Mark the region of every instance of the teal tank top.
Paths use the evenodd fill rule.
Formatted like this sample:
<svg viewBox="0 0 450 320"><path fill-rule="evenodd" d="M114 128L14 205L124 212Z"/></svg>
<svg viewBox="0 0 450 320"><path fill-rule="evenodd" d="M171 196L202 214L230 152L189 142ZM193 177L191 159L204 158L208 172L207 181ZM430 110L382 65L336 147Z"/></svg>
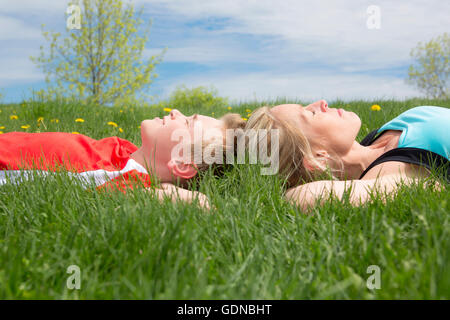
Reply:
<svg viewBox="0 0 450 320"><path fill-rule="evenodd" d="M424 149L438 154L450 160L450 109L436 106L419 106L405 111L395 118L388 122L378 129L377 134L387 130L398 130L403 131L399 139L398 149L407 147Z"/></svg>

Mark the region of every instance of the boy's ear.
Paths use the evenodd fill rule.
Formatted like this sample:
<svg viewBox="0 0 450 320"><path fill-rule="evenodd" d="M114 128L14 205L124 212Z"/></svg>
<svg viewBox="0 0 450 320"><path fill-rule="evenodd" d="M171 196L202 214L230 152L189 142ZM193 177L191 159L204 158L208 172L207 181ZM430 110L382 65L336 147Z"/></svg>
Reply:
<svg viewBox="0 0 450 320"><path fill-rule="evenodd" d="M194 164L186 164L179 160L173 159L171 159L168 163L167 165L170 171L174 176L179 177L186 179L190 179L194 177L197 173L197 166Z"/></svg>

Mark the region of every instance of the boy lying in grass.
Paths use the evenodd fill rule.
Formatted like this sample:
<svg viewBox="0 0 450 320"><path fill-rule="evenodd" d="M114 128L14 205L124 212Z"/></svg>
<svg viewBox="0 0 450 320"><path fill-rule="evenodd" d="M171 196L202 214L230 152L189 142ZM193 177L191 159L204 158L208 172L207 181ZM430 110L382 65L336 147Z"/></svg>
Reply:
<svg viewBox="0 0 450 320"><path fill-rule="evenodd" d="M209 166L202 157L201 162L187 161L172 150L181 144L174 135L177 131L188 136L188 141L190 149L195 143L200 143L200 148L203 149L218 141L206 133L215 131L219 136L224 154L228 147L223 138L226 129L244 128L245 123L238 114L228 114L219 119L198 115L187 117L177 110L172 110L169 116L145 120L141 124L141 136L142 144L139 148L127 140L116 137L112 137L96 140L84 135L59 132L32 133L12 132L0 135L0 181L0 185L6 183L7 179L19 181L33 170L45 173L62 169L66 170L73 176L86 180L93 179L97 189L108 190L119 190L125 193L127 189L140 185L149 189L151 185L150 177L160 183L160 188L151 188L159 199L170 198L174 201L182 200L188 202L198 199L200 206L209 208L208 200L202 193L181 188L178 186L185 186L186 182L198 175L198 171L206 170Z"/></svg>

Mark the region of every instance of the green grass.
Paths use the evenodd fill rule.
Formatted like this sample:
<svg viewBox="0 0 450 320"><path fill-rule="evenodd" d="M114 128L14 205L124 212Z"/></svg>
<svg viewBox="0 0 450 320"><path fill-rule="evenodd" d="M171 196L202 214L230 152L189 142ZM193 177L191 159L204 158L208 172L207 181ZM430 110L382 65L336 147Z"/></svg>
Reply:
<svg viewBox="0 0 450 320"><path fill-rule="evenodd" d="M450 208L448 186L440 193L419 185L401 188L396 199L384 204L377 199L359 208L352 207L346 202L331 200L308 216L283 201L282 181L274 176L261 176L256 165L238 165L220 180L207 174L199 190L207 194L217 210L211 215L192 205L166 202L160 203L140 189L124 195L120 193L108 194L87 191L63 175L52 178L41 178L20 186L7 185L0 187L0 299L329 299L450 299ZM76 131L97 139L117 135L140 145L139 123L144 119L166 114L160 105L156 108L99 108L69 104L30 102L16 105L0 105L0 130L4 132L17 131ZM363 123L358 139L409 108L421 105L434 105L450 107L450 101L413 100L403 101L355 101L348 103L337 101L329 105L356 111ZM72 264L81 268L81 290L70 290L66 287L67 269ZM372 264L381 268L381 290L370 290L366 287L367 269ZM258 106L286 102L279 98L278 101L249 102L232 105L232 111L247 116L246 108L253 110ZM223 108L202 112L202 106L188 106L184 112L213 113L217 117L229 111ZM116 122L123 131L107 125L108 120ZM375 103L381 106L381 111L371 111L370 106ZM38 126L37 117L44 117L44 122ZM86 122L76 123L75 118L83 118ZM18 115L18 120L11 120L9 115ZM49 122L56 117L60 122ZM28 124L31 128L21 129Z"/></svg>

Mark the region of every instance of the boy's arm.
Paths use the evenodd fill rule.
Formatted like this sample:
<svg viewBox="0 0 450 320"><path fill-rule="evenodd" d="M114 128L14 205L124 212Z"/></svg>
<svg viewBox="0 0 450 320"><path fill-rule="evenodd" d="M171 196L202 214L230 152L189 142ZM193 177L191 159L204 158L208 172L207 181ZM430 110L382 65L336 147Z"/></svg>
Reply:
<svg viewBox="0 0 450 320"><path fill-rule="evenodd" d="M199 206L208 210L210 209L209 201L205 194L197 191L192 191L185 189L177 187L175 185L168 183L162 183L160 189L156 188L146 188L149 190L153 191L159 200L163 201L164 199L168 197L174 202L180 201L184 201L188 203L192 203L194 199L197 199Z"/></svg>
<svg viewBox="0 0 450 320"><path fill-rule="evenodd" d="M351 188L349 200L352 205L357 206L367 202L370 198L371 192L380 192L381 197L384 202L386 201L385 195L393 197L400 183L410 184L417 179L414 178L396 175L388 175L377 179L359 180L337 181L317 181L305 184L288 190L285 196L286 200L302 208L302 210L307 211L315 205L317 199L320 199L320 205L329 197L331 193L341 201L345 191Z"/></svg>

